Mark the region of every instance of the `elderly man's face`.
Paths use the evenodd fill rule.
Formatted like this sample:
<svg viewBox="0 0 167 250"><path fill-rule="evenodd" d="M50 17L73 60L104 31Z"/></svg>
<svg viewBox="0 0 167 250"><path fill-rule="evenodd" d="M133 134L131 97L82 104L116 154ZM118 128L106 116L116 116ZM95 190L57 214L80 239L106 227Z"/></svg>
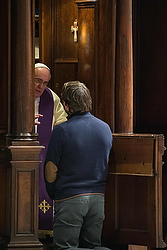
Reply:
<svg viewBox="0 0 167 250"><path fill-rule="evenodd" d="M50 80L50 71L46 68L36 68L35 71L35 97L40 97L42 95Z"/></svg>

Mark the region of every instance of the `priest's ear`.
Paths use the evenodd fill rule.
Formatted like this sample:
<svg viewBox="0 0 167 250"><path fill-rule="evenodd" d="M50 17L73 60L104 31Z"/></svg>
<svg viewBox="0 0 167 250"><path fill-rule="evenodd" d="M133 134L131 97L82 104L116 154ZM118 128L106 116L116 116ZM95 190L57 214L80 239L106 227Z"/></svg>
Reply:
<svg viewBox="0 0 167 250"><path fill-rule="evenodd" d="M62 100L64 101L62 102L65 110L67 112L69 112L69 106L66 101Z"/></svg>

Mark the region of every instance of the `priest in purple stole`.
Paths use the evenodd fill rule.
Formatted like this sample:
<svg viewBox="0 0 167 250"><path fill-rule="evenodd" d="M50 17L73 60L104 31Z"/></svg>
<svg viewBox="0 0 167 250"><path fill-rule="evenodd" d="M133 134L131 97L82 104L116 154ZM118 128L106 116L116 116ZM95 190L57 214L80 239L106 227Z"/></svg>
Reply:
<svg viewBox="0 0 167 250"><path fill-rule="evenodd" d="M53 201L49 197L46 190L45 185L43 170L43 166L51 132L54 126L63 122L67 120L67 115L60 101L60 99L52 90L47 87L51 77L50 70L45 64L41 63L37 63L35 66L35 117L36 119L35 124L35 129L38 134L39 144L45 147L40 151L39 178L39 235L44 235L48 234L51 235L53 230Z"/></svg>

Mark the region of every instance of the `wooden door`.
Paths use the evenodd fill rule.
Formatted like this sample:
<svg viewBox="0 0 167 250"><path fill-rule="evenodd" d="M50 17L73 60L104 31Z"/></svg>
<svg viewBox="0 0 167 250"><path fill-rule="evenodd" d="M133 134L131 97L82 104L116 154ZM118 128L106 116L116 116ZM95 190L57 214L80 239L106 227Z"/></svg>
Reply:
<svg viewBox="0 0 167 250"><path fill-rule="evenodd" d="M71 0L39 0L39 18L40 22L39 29L39 60L47 64L51 69L51 74L52 76L50 86L60 97L60 95L63 83L72 80L78 79L78 42L74 40L74 34L71 30L71 26L73 26L76 19L78 19L78 9L75 1Z"/></svg>

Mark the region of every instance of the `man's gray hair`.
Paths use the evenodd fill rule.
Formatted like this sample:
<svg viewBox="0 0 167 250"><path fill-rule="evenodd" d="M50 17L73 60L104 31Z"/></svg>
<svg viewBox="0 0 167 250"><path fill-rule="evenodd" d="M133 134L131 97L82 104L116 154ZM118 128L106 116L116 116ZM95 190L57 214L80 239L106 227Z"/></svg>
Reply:
<svg viewBox="0 0 167 250"><path fill-rule="evenodd" d="M64 100L65 104L69 106L69 114L71 115L72 113L79 112L83 112L90 111L92 108L92 100L89 89L87 88L85 84L80 82L81 81L72 81L64 83L62 90L61 97L63 102Z"/></svg>

